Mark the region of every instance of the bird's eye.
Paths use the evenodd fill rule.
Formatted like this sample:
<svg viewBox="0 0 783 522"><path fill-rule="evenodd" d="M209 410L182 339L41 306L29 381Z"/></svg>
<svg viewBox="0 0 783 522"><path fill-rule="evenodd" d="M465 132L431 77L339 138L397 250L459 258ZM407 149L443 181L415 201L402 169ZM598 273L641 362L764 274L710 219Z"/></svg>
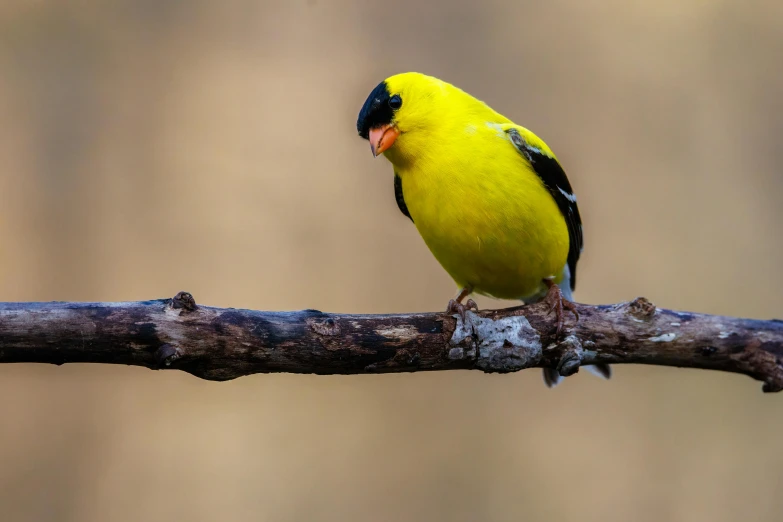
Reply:
<svg viewBox="0 0 783 522"><path fill-rule="evenodd" d="M402 104L402 100L400 96L398 95L393 95L389 100L388 104L389 104L390 108L394 109L395 110L400 108Z"/></svg>

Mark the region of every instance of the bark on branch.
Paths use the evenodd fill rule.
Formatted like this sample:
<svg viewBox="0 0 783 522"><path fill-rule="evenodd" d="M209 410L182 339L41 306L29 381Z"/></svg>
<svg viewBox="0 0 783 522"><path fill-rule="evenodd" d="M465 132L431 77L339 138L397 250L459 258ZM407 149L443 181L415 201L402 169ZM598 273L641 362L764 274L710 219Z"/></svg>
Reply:
<svg viewBox="0 0 783 522"><path fill-rule="evenodd" d="M568 320L565 338L555 343L552 318L543 304L468 313L466 320L440 313L380 315L329 314L318 311L270 312L197 306L191 294L181 292L171 299L113 303L0 303L0 363L102 363L178 369L204 379L227 380L250 374L280 372L327 374L380 373L464 369L476 369L488 372L510 372L532 367L555 367L563 376L575 373L580 366L600 362L615 364L636 363L720 370L744 374L764 382L763 391L776 392L783 389L783 321L744 319L658 309L643 297L628 303L601 306L577 305L581 320L575 325Z"/></svg>

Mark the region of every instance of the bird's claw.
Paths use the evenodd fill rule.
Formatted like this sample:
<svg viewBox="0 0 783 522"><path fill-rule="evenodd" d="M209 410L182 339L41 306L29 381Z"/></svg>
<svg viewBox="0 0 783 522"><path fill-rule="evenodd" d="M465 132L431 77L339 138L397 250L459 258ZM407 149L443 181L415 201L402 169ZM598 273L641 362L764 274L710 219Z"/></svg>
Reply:
<svg viewBox="0 0 783 522"><path fill-rule="evenodd" d="M549 306L548 314L555 312L556 330L556 338L560 338L565 320L565 311L571 312L575 318L575 322L579 322L579 315L575 304L564 298L558 286L552 283L548 283L549 288L544 300Z"/></svg>
<svg viewBox="0 0 783 522"><path fill-rule="evenodd" d="M476 303L473 299L468 299L466 303L464 304L460 302L455 299L451 299L448 304L446 311L446 313L450 315L455 313L460 315L460 316L464 323L466 320L466 314L468 310L472 310L478 313L478 307Z"/></svg>

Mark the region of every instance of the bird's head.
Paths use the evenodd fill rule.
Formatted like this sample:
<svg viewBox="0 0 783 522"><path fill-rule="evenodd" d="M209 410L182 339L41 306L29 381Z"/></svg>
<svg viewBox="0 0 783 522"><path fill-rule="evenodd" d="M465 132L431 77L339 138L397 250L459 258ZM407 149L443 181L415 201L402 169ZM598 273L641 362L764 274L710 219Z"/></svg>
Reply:
<svg viewBox="0 0 783 522"><path fill-rule="evenodd" d="M417 153L417 137L423 137L420 131L431 129L437 122L438 109L446 95L449 85L435 78L418 73L409 72L391 76L377 85L369 95L359 113L357 124L357 130L360 136L369 141L372 153L376 157L383 153L394 163Z"/></svg>

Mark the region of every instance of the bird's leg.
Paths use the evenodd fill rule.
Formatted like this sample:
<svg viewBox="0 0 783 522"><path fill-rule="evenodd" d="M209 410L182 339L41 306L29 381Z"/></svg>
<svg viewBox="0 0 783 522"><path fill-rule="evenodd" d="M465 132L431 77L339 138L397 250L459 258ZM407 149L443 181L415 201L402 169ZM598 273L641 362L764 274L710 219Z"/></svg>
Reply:
<svg viewBox="0 0 783 522"><path fill-rule="evenodd" d="M451 314L458 313L465 323L466 318L466 314L468 310L478 311L478 307L474 300L470 299L463 305L461 301L471 294L473 290L472 286L467 286L462 288L455 298L449 301L446 311L447 314Z"/></svg>
<svg viewBox="0 0 783 522"><path fill-rule="evenodd" d="M564 324L564 320L565 310L569 311L573 313L578 323L579 315L575 305L570 301L564 298L558 286L550 279L543 279L544 282L549 289L543 301L549 305L549 312L555 312L556 320L556 338L559 338Z"/></svg>

